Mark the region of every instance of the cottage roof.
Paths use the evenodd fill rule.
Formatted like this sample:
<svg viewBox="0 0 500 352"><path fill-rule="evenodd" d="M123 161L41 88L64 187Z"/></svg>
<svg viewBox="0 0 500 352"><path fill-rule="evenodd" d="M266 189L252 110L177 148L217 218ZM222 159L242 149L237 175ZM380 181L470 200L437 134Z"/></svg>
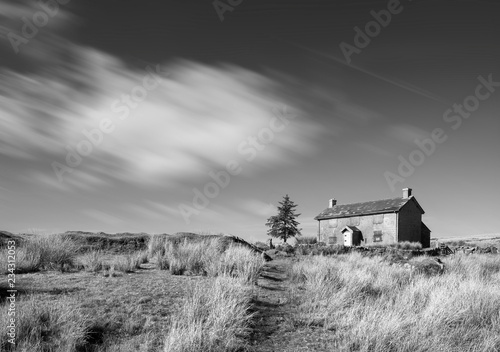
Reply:
<svg viewBox="0 0 500 352"><path fill-rule="evenodd" d="M425 213L414 197L413 195L408 198L396 198L349 204L336 205L330 208L327 208L313 219L317 220L341 218L357 216L399 212L403 206L405 206L410 200L415 202L417 206L421 211L423 215Z"/></svg>

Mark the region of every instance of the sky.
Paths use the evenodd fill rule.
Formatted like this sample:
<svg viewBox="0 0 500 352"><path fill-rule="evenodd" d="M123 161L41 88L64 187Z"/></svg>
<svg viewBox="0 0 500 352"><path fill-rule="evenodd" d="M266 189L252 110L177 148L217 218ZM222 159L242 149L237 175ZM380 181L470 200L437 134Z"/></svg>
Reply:
<svg viewBox="0 0 500 352"><path fill-rule="evenodd" d="M266 239L266 221L286 193L296 203L303 236L315 236L317 231L316 215L326 208L331 197L341 204L400 197L402 188L409 187L426 212L423 219L435 237L467 236L500 232L498 208L500 165L500 23L497 18L500 3L493 1L322 1L316 0L272 1L131 1L101 0L98 4L77 0L35 2L0 0L0 229L16 233L28 231L60 232L70 230L116 232L174 233L181 231L205 231L229 233L254 241Z"/></svg>

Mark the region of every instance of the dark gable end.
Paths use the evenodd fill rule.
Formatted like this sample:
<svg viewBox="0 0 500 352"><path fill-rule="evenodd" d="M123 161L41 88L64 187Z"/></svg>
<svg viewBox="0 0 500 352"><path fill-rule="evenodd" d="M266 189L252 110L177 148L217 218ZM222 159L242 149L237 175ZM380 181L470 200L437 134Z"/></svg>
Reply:
<svg viewBox="0 0 500 352"><path fill-rule="evenodd" d="M413 196L408 197L410 198L397 198L349 204L340 205L336 205L331 208L326 209L314 218L316 220L320 220L340 218L368 215L399 212L400 209L410 201L414 201L424 215L424 211Z"/></svg>
<svg viewBox="0 0 500 352"><path fill-rule="evenodd" d="M428 231L430 234L431 231L425 224L424 222L421 222L421 224L423 228L424 229Z"/></svg>
<svg viewBox="0 0 500 352"><path fill-rule="evenodd" d="M412 196L407 200L412 200L417 207L420 211L422 215L426 213L425 212L418 202L415 198L416 197ZM407 201L401 208L408 203Z"/></svg>

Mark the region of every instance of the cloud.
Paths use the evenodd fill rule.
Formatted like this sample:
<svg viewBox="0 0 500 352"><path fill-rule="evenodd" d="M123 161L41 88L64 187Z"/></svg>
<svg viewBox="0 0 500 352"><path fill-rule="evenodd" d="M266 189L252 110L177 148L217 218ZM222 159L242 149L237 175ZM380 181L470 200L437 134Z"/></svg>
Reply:
<svg viewBox="0 0 500 352"><path fill-rule="evenodd" d="M107 213L94 209L87 209L82 211L83 214L92 219L108 225L115 225L119 224L123 222L123 220Z"/></svg>
<svg viewBox="0 0 500 352"><path fill-rule="evenodd" d="M148 200L145 200L146 204L152 208L159 214L162 216L166 216L167 215L173 217L181 217L181 214L180 214L178 209L170 206L165 205L165 204Z"/></svg>
<svg viewBox="0 0 500 352"><path fill-rule="evenodd" d="M89 173L85 173L80 170L75 170L65 182L59 182L57 178L53 175L49 173L45 173L38 171L34 171L31 173L21 177L26 181L33 184L39 189L50 188L67 192L74 192L82 190L91 191L107 184L107 183L104 179Z"/></svg>
<svg viewBox="0 0 500 352"><path fill-rule="evenodd" d="M243 201L239 204L240 208L248 214L260 217L265 217L267 218L273 215L277 215L277 207L271 203L267 203L259 200L253 199L249 199Z"/></svg>
<svg viewBox="0 0 500 352"><path fill-rule="evenodd" d="M362 106L351 103L346 99L336 99L335 103L337 107L337 111L336 116L337 116L353 124L363 126L368 124L379 117L376 113Z"/></svg>
<svg viewBox="0 0 500 352"><path fill-rule="evenodd" d="M178 208L173 207L159 202L148 200L143 200L136 203L130 203L124 204L119 207L127 213L133 216L142 218L158 220L171 220L174 218L182 218Z"/></svg>
<svg viewBox="0 0 500 352"><path fill-rule="evenodd" d="M175 64L166 66L164 70L171 73L162 86L156 90L121 124L110 138L114 146L114 156L125 163L132 176L147 175L151 180L161 181L170 178L182 179L198 175L205 175L210 169L224 167L229 160L242 158L237 152L239 144L249 136L268 126L273 116L273 108L281 102L270 97L277 88L267 78L237 67L210 67L200 64L183 61ZM298 121L297 125L288 129L273 142L273 147L259 154L259 162L271 165L283 159L290 153L302 155L308 152L312 142L310 133L314 127L308 127L305 122Z"/></svg>
<svg viewBox="0 0 500 352"><path fill-rule="evenodd" d="M48 167L55 162L65 166L69 150L76 151L88 138L82 132L97 130L103 120L110 119L113 132L103 135L102 141L92 149L76 168L81 172L105 179L109 182L118 181L172 187L187 180L205 176L209 170L225 167L228 161L242 158L237 147L250 136L269 126L276 107L284 104L298 116L274 139L271 146L259 154L255 166L275 167L285 163L293 163L297 158L315 153L320 127L312 121L305 118L303 112L284 99L281 93L287 88L255 72L231 65L211 66L183 60L152 66L154 76L144 69L132 69L117 58L94 49L66 43L62 45L36 37L28 45L36 45L46 55L54 55L54 61L35 72L20 73L8 67L0 68L0 157L30 161L44 160ZM127 96L147 93L142 101L129 103ZM66 172L63 178L70 184L80 184L78 180L70 180L78 174ZM39 180L61 190L65 187L37 176ZM155 79L162 83L150 90L144 88L146 79L152 88ZM61 63L62 52L67 59ZM58 180L56 174L52 173L53 180Z"/></svg>

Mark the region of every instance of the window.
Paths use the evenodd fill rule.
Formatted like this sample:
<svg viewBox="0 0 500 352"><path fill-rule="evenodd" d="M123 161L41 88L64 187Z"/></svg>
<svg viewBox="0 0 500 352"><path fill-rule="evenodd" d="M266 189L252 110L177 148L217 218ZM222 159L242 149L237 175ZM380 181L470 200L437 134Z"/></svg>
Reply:
<svg viewBox="0 0 500 352"><path fill-rule="evenodd" d="M384 215L382 214L377 214L379 215L374 215L373 218L373 223L376 224L382 224L384 220Z"/></svg>
<svg viewBox="0 0 500 352"><path fill-rule="evenodd" d="M382 231L374 231L373 242L382 242Z"/></svg>
<svg viewBox="0 0 500 352"><path fill-rule="evenodd" d="M330 245L337 244L337 238L334 236L333 236L329 237L329 239L328 244Z"/></svg>
<svg viewBox="0 0 500 352"><path fill-rule="evenodd" d="M359 226L360 224L360 217L353 217L351 218L350 219L349 224L352 226Z"/></svg>

